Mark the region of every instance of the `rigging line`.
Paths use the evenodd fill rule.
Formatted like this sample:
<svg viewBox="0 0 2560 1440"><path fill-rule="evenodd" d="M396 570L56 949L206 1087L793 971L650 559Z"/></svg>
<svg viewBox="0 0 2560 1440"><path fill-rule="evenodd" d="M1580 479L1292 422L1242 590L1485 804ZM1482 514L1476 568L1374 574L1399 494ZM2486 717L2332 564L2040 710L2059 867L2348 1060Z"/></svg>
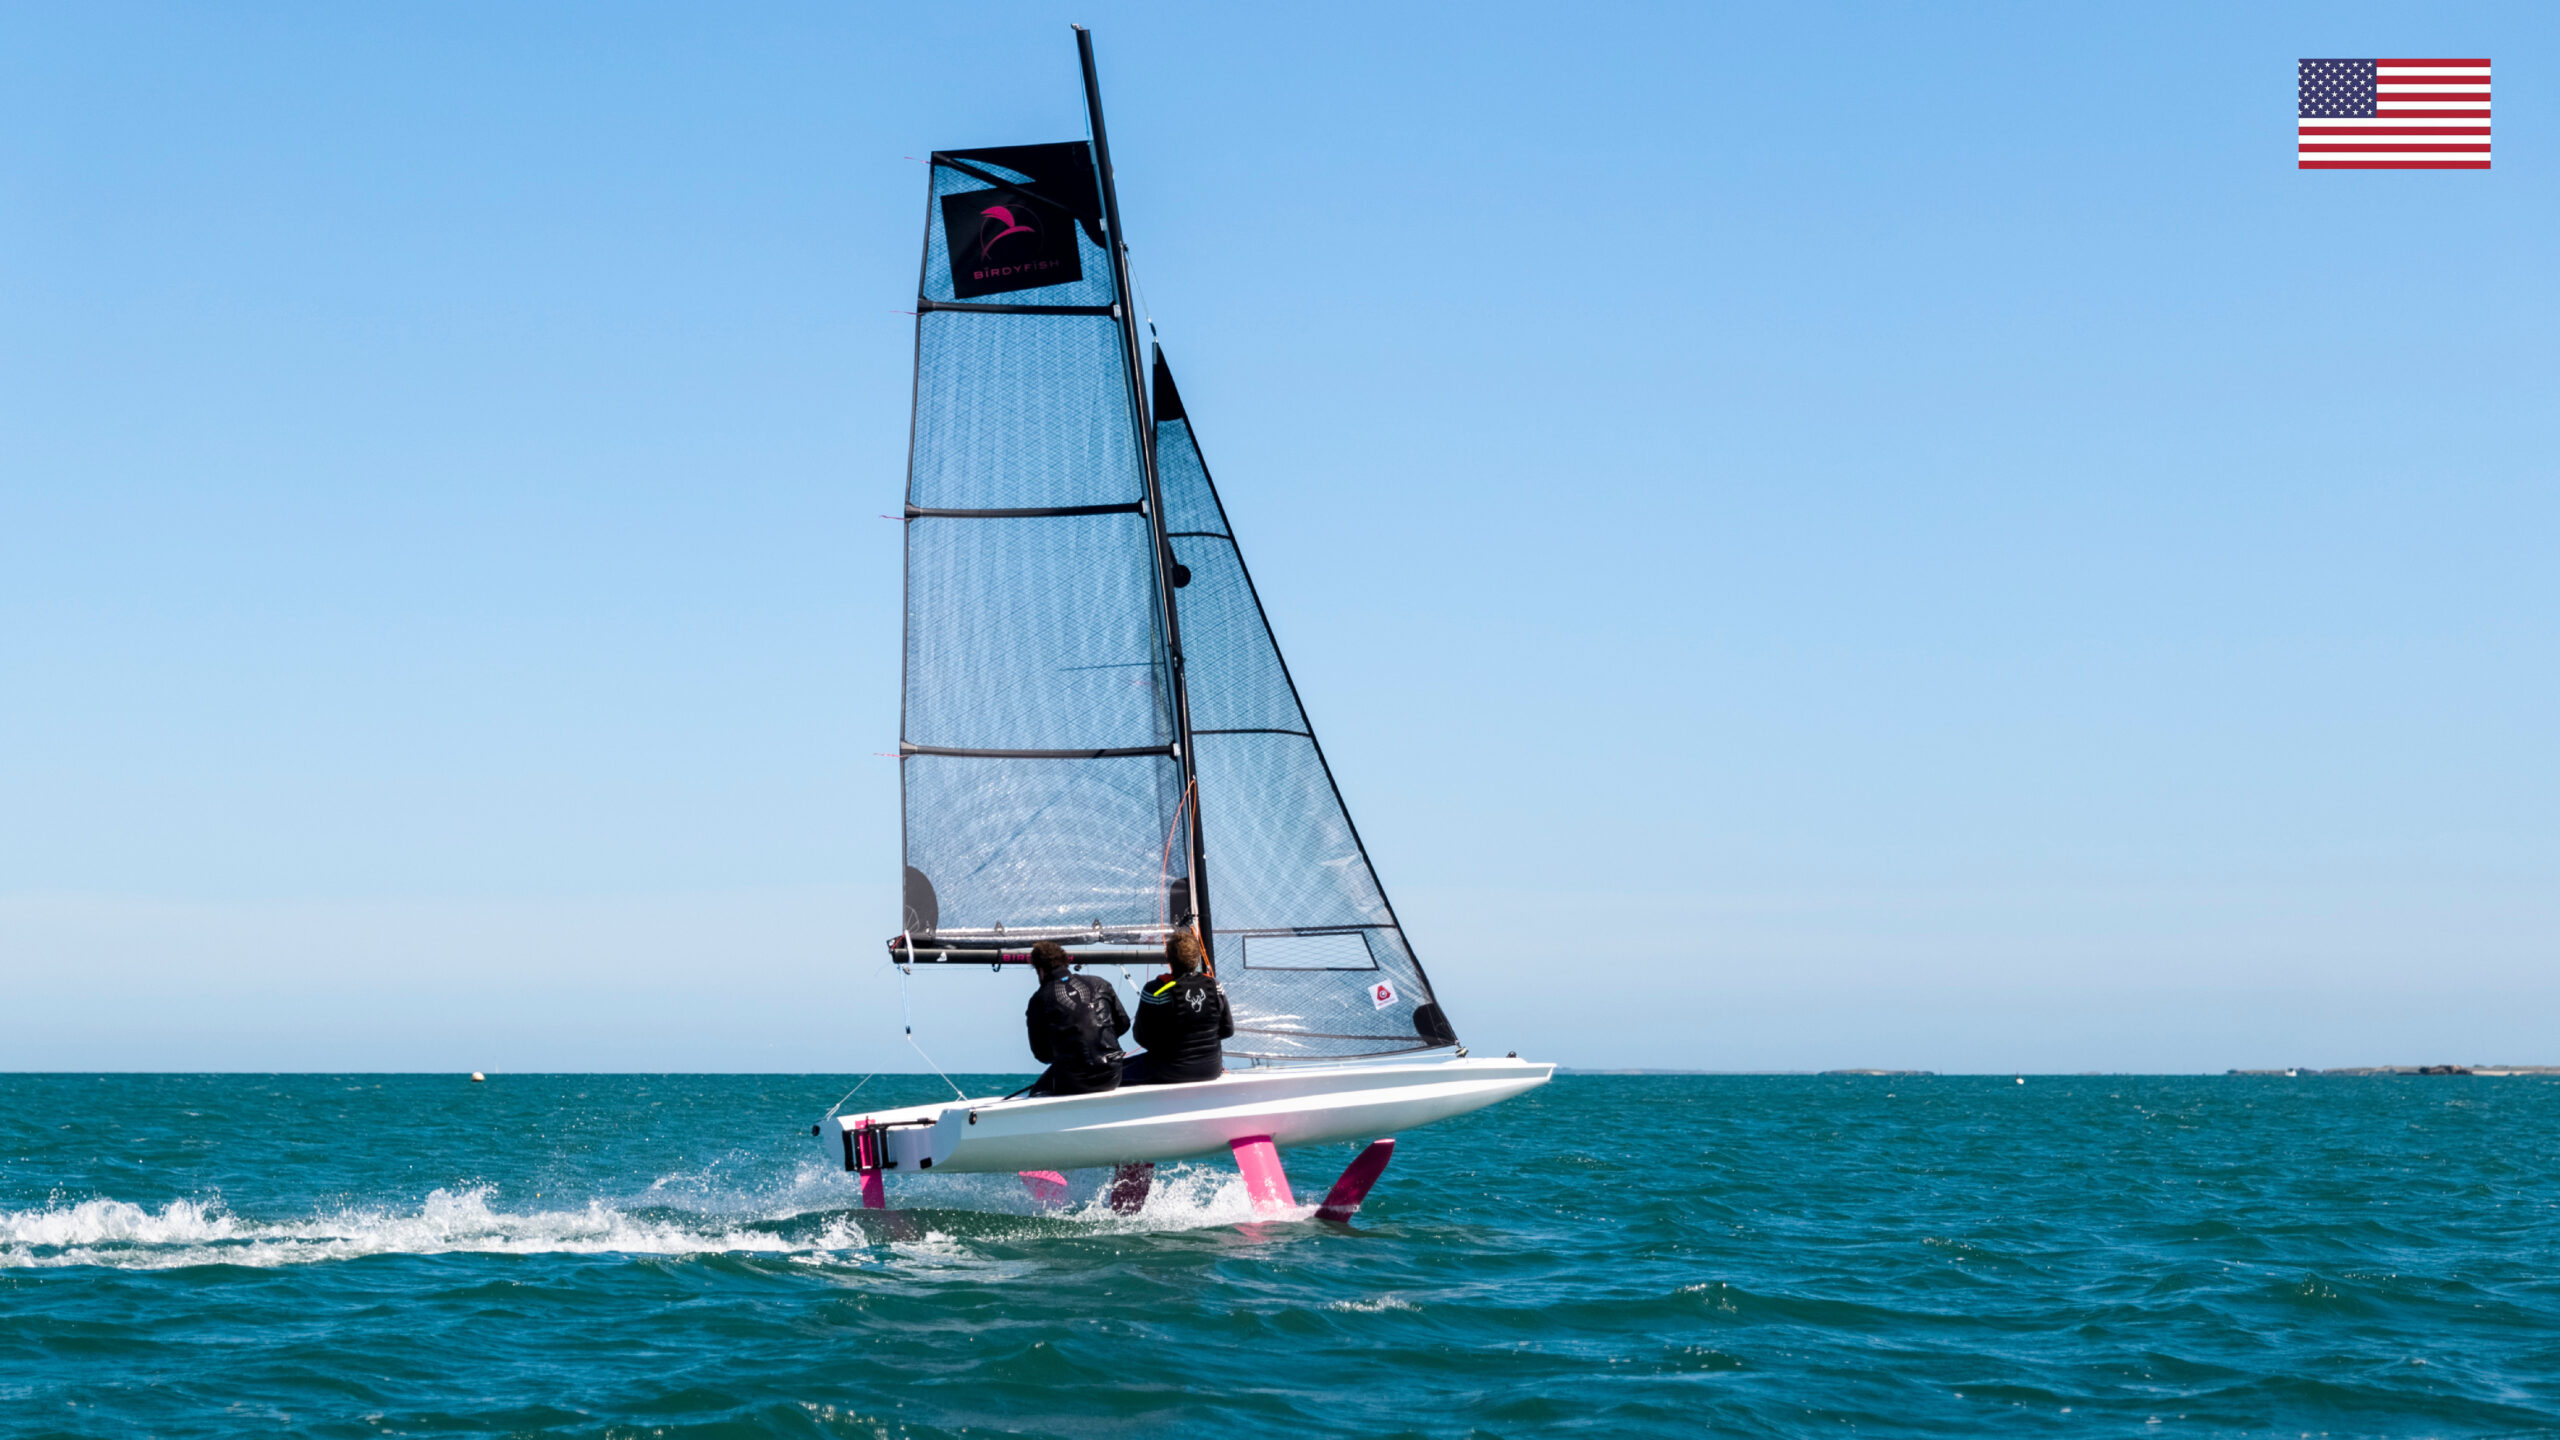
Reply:
<svg viewBox="0 0 2560 1440"><path fill-rule="evenodd" d="M1139 314L1145 319L1151 340L1160 339L1152 314L1151 307L1148 303L1142 285L1139 281L1133 259L1130 266L1130 283L1133 299L1136 303Z"/></svg>
<svg viewBox="0 0 2560 1440"><path fill-rule="evenodd" d="M881 1072L876 1070L868 1074L850 1090L829 1108L822 1119L831 1118L838 1114L847 1102ZM895 960L886 963L894 967Z"/></svg>
<svg viewBox="0 0 2560 1440"><path fill-rule="evenodd" d="M1170 912L1170 857L1177 837L1181 831L1185 810L1196 793L1197 781L1195 776L1186 787L1182 798L1178 801L1172 824L1167 837L1160 869L1160 912L1166 925L1170 926L1173 922Z"/></svg>
<svg viewBox="0 0 2560 1440"><path fill-rule="evenodd" d="M852 1089L831 1106L822 1118L833 1118L853 1096L880 1072L875 1071L868 1075Z"/></svg>
<svg viewBox="0 0 2560 1440"><path fill-rule="evenodd" d="M914 1038L911 1011L909 1006L908 981L912 971L911 965L898 966L902 1017L907 1042L925 1062L932 1071L954 1090L956 1097L964 1101L968 1099L966 1093L944 1073ZM905 930L901 930L902 948L912 955L913 949L911 934Z"/></svg>

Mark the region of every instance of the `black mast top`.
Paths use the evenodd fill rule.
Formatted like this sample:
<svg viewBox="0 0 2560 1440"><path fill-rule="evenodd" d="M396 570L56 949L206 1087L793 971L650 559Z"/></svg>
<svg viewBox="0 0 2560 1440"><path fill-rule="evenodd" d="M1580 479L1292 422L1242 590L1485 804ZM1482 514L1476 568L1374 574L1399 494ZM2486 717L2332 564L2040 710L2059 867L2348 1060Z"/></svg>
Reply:
<svg viewBox="0 0 2560 1440"><path fill-rule="evenodd" d="M1180 775L1184 790L1189 899L1203 953L1214 960L1195 757L1175 595L1174 557L1167 534L1153 430L1147 411L1145 375L1140 363L1134 300L1090 33L1086 27L1075 26L1112 266L1117 317L1122 334L1128 393L1142 458L1148 510L1154 540L1158 597L1164 618L1173 695ZM1177 913L1171 917L1177 925L1187 918Z"/></svg>

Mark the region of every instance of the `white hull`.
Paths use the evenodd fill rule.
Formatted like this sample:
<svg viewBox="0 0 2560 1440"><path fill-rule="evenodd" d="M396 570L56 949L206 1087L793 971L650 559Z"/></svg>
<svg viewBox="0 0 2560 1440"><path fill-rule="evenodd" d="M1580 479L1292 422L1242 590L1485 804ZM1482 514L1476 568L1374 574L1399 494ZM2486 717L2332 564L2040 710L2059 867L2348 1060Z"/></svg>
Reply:
<svg viewBox="0 0 2560 1440"><path fill-rule="evenodd" d="M1179 1085L1141 1086L1081 1096L961 1100L895 1110L830 1117L821 1135L833 1151L848 1144L848 1132L863 1124L886 1127L888 1169L903 1173L1062 1170L1225 1154L1235 1142L1264 1136L1280 1147L1387 1136L1497 1103L1548 1081L1554 1065L1511 1059L1446 1058L1432 1061L1277 1067L1237 1071L1215 1080Z"/></svg>

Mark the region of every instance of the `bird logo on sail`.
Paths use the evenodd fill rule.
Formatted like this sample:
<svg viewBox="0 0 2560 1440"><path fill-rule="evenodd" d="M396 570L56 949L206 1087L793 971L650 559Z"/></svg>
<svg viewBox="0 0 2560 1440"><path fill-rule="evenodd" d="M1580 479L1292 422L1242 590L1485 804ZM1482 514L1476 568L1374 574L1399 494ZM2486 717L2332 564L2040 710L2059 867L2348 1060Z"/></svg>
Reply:
<svg viewBox="0 0 2560 1440"><path fill-rule="evenodd" d="M983 209L980 213L984 220L980 228L978 250L981 257L991 258L995 246L1008 237L1019 234L1038 235L1037 226L1024 224L1021 220L1033 218L1031 212L1026 210L1018 217L1012 208L994 204Z"/></svg>
<svg viewBox="0 0 2560 1440"><path fill-rule="evenodd" d="M1064 211L1021 190L973 190L941 197L954 298L965 300L980 295L1069 284L1082 279L1074 219Z"/></svg>

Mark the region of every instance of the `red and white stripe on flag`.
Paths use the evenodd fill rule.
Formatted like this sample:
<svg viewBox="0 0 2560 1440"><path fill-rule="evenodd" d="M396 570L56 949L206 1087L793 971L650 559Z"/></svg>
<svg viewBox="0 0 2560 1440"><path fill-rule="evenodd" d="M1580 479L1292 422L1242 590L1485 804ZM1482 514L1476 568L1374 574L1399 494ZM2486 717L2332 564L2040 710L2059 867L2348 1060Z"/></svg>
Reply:
<svg viewBox="0 0 2560 1440"><path fill-rule="evenodd" d="M2491 167L2491 62L2487 59L2383 58L2374 61L2370 115L2301 116L2298 120L2298 169L2383 168L2487 169Z"/></svg>

